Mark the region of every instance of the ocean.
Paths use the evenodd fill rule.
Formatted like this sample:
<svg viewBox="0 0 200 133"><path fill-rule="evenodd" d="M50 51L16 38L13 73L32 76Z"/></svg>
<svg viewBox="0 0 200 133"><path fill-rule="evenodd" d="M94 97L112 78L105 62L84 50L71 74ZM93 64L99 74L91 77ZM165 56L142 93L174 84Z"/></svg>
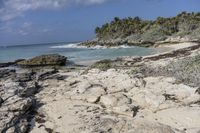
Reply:
<svg viewBox="0 0 200 133"><path fill-rule="evenodd" d="M55 54L55 53L68 57L68 60L80 65L84 65L89 64L98 60L107 59L112 59L123 56L141 56L150 55L155 53L155 50L150 48L146 48L138 47L135 46L131 47L125 45L115 48L107 48L99 46L93 48L89 48L83 47L78 46L78 43L50 43L48 44L42 44L26 45L8 46L4 47L0 47L0 63L9 62L14 61L18 59L26 59L34 57L39 55L46 54Z"/></svg>

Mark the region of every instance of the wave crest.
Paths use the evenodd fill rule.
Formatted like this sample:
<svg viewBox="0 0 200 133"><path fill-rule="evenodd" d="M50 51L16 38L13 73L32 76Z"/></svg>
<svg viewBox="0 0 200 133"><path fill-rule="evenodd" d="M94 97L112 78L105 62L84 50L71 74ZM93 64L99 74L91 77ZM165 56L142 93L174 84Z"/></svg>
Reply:
<svg viewBox="0 0 200 133"><path fill-rule="evenodd" d="M134 48L134 46L123 45L119 46L113 47L102 46L98 45L90 47L78 45L81 43L69 43L71 44L62 45L58 45L50 47L51 48L82 48L86 49L84 48L91 49L112 49L127 48Z"/></svg>
<svg viewBox="0 0 200 133"><path fill-rule="evenodd" d="M86 48L88 47L78 45L81 43L69 43L71 44L59 45L58 45L50 47L51 48Z"/></svg>

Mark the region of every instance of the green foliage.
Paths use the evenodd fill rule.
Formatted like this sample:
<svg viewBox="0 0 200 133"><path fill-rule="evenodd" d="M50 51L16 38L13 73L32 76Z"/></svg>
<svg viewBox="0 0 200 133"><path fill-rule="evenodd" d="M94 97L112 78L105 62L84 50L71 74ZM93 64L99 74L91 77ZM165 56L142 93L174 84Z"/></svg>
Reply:
<svg viewBox="0 0 200 133"><path fill-rule="evenodd" d="M172 63L169 65L168 66L171 71L172 75L180 82L184 82L184 83L189 85L192 86L198 86L196 87L200 86L200 81L199 83L200 79L200 55L197 55L193 57L189 57L184 59L177 62Z"/></svg>
<svg viewBox="0 0 200 133"><path fill-rule="evenodd" d="M96 68L100 70L105 71L112 67L112 65L111 60L104 60L97 62L90 67L95 68Z"/></svg>
<svg viewBox="0 0 200 133"><path fill-rule="evenodd" d="M200 86L200 55L197 55L192 57L188 57L175 61L171 61L168 65L164 66L146 66L148 65L139 68L141 73L142 73L146 76L158 76L175 77L177 81L177 83L183 83L191 86L198 87Z"/></svg>
<svg viewBox="0 0 200 133"><path fill-rule="evenodd" d="M150 31L156 31L157 33L158 34L165 35L169 36L175 34L182 34L186 35L193 31L194 30L200 27L200 13L192 13L182 12L175 17L167 18L159 17L154 21L149 21L140 19L142 18L136 17L132 18L130 17L122 19L115 17L114 20L101 26L102 27L97 27L95 30L96 36L100 39L104 39L104 40L108 39L123 38L136 34L142 35Z"/></svg>

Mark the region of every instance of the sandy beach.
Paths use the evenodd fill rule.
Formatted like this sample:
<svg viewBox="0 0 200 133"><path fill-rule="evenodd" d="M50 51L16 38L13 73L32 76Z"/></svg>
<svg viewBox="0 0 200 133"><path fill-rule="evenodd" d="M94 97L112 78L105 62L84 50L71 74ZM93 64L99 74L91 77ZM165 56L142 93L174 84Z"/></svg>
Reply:
<svg viewBox="0 0 200 133"><path fill-rule="evenodd" d="M184 43L172 44L168 43L164 44L159 44L161 45L156 46L156 48L155 48L158 52L159 53L171 52L171 51L180 49L192 46L197 45L199 44L197 43L190 42L186 42Z"/></svg>

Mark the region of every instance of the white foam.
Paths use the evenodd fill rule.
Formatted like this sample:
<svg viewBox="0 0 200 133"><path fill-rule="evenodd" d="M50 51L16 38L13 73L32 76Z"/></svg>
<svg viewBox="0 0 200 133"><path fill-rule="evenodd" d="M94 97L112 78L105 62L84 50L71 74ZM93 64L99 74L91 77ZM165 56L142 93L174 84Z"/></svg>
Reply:
<svg viewBox="0 0 200 133"><path fill-rule="evenodd" d="M72 43L64 45L60 45L49 47L52 48L81 48L96 49L112 49L127 48L134 48L134 46L123 45L119 46L112 47L102 46L98 45L90 47L83 46L79 45L81 43Z"/></svg>
<svg viewBox="0 0 200 133"><path fill-rule="evenodd" d="M81 43L69 43L71 44L60 45L49 47L52 48L87 48L84 46L80 46L79 44Z"/></svg>
<svg viewBox="0 0 200 133"><path fill-rule="evenodd" d="M134 46L122 45L120 46L118 47L120 48L134 48Z"/></svg>
<svg viewBox="0 0 200 133"><path fill-rule="evenodd" d="M123 45L119 46L109 47L97 45L98 46L90 47L90 49L116 49L125 48L123 49L128 48L134 48L134 46Z"/></svg>

